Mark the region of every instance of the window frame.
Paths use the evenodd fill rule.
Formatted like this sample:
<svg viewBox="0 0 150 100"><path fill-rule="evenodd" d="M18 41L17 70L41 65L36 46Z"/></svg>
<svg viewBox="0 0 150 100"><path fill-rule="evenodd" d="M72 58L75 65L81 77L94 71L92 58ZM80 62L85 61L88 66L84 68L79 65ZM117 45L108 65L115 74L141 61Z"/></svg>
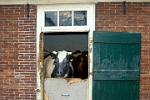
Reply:
<svg viewBox="0 0 150 100"><path fill-rule="evenodd" d="M58 30L63 32L64 31L71 31L69 30L75 31L80 29L81 32L88 31L90 30L91 24L90 26L91 20L89 19L92 19L90 15L91 11L92 13L91 8L91 6L87 5L83 5L85 4L81 5L75 5L75 7L74 7L70 5L56 5L58 6L54 5L48 6L44 6L42 7L41 5L41 8L39 12L41 12L41 20L42 18L41 23L40 21L42 27L41 28L42 31L45 32L57 32ZM72 26L58 26L59 22L59 17L57 17L57 26L45 26L45 12L49 12L47 11L56 11L59 16L59 11L72 11L73 14L72 15L73 16L72 19ZM73 12L76 11L87 11L87 17L86 22L87 20L86 25L80 26L75 26L73 22L74 18L73 20L74 16L74 13Z"/></svg>
<svg viewBox="0 0 150 100"><path fill-rule="evenodd" d="M87 10L67 10L69 11L65 10L67 11L46 11L44 13L44 17L46 18L46 14L46 13L50 12L49 13L53 12L57 13L57 19L56 17L57 21L56 19L57 24L56 22L57 25L53 25L51 26L52 25L47 26L49 25L46 26L46 21L45 20L47 19L45 19L44 18L44 24L45 26L43 27L60 27L65 26L63 27L68 26L87 26ZM61 25L60 22L60 13L63 12L70 12L71 14L71 25ZM86 12L86 20L84 21L86 21L85 25L75 25L75 13L77 12Z"/></svg>

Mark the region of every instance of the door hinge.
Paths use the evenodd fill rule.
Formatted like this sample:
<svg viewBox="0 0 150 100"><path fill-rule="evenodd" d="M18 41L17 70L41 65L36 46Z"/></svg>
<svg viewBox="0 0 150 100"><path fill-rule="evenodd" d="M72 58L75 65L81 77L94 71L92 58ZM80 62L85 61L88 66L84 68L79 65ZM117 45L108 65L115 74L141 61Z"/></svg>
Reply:
<svg viewBox="0 0 150 100"><path fill-rule="evenodd" d="M93 72L88 72L90 73L88 74L93 76Z"/></svg>
<svg viewBox="0 0 150 100"><path fill-rule="evenodd" d="M35 92L40 92L40 89L35 89Z"/></svg>

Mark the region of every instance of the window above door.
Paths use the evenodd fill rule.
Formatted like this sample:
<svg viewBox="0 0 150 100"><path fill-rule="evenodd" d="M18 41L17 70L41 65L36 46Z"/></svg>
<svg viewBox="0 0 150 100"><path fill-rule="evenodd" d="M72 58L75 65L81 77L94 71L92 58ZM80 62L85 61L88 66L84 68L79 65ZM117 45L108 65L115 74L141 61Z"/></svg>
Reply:
<svg viewBox="0 0 150 100"><path fill-rule="evenodd" d="M37 19L41 19L37 21L37 24L41 23L41 28L43 32L48 32L53 31L51 32L62 31L60 32L67 31L74 31L72 32L79 31L89 31L93 26L95 29L95 24L92 22L95 21L95 6L92 4L84 4L86 5L77 4L71 5L73 4L67 4L65 5L47 5L39 6L38 9L38 15L41 15L37 17L39 18Z"/></svg>
<svg viewBox="0 0 150 100"><path fill-rule="evenodd" d="M87 10L83 10L73 11L74 10L70 11L69 10L67 11L46 11L45 14L45 27L49 27L62 26L86 26L87 24Z"/></svg>

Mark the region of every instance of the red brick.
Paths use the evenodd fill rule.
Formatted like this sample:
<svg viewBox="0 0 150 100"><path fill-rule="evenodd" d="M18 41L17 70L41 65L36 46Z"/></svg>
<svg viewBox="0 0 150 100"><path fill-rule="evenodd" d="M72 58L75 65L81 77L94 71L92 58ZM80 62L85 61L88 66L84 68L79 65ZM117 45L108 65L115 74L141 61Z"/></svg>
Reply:
<svg viewBox="0 0 150 100"><path fill-rule="evenodd" d="M36 94L34 90L36 86L36 58L36 49L32 49L37 47L36 46L36 6L34 5L30 5L30 18L27 18L27 14L26 5L11 5L7 6L7 5L2 6L1 4L0 9L0 37L0 59L0 68L1 66L0 73L0 90L3 92L0 92L0 100L35 100L36 96ZM24 54L19 54L22 53ZM24 78L23 80L21 79Z"/></svg>

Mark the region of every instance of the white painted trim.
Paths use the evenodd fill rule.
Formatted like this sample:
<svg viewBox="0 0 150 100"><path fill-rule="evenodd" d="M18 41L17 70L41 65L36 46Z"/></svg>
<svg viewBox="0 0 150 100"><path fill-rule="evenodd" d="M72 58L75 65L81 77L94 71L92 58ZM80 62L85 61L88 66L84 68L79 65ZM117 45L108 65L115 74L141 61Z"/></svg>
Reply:
<svg viewBox="0 0 150 100"><path fill-rule="evenodd" d="M93 5L93 9L90 9L90 12L93 12L91 14L93 15L90 21L90 23L93 23L90 27L89 37L88 46L89 44L88 49L90 58L89 59L90 61L89 66L90 64L90 68L89 72L92 73L93 73L93 31L95 31L95 19L96 11L95 13L96 9L95 7L97 6ZM92 96L93 86L93 77L91 73L89 76L89 93L88 91L89 95L88 99L89 97L89 100L92 100Z"/></svg>
<svg viewBox="0 0 150 100"><path fill-rule="evenodd" d="M90 58L89 59L90 63L89 64L90 68L90 72L92 72L93 64L93 43L92 45L93 37L93 32L95 29L95 4L65 4L61 5L38 5L37 8L37 36L36 34L37 42L37 59L39 56L39 45L40 33L43 32L51 32L49 33L54 32L88 32L89 44L88 42L89 54ZM43 24L44 19L43 17L44 11L57 10L78 10L76 9L80 10L84 10L86 9L88 11L87 16L87 26L81 26L73 27L75 26L69 27L71 26L67 27L62 27L48 28L44 28L44 22ZM93 76L89 75L89 81L88 79L89 83L88 85L89 89L88 94L87 100L92 100L92 77ZM40 88L39 76L37 74L37 88ZM43 99L39 96L42 94L38 93L37 96L37 100L41 100Z"/></svg>
<svg viewBox="0 0 150 100"><path fill-rule="evenodd" d="M45 27L44 24L44 12L47 11L75 11L80 10L78 11L82 10L86 10L87 12L87 19L90 19L91 17L90 13L92 12L90 12L91 6L89 6L94 4L81 4L83 5L79 4L66 4L64 5L53 5L47 6L49 5L45 6L39 6L38 10L39 9L40 9L42 20L41 22L42 26L42 31L45 32L53 32L58 31L58 30L62 32L67 31L74 31L78 30L83 31L89 31L91 23L91 20L87 20L87 25L85 26L61 26Z"/></svg>
<svg viewBox="0 0 150 100"><path fill-rule="evenodd" d="M67 26L65 27L58 27L60 28L55 27L47 28L49 27L45 28L42 28L42 31L46 33L49 32L59 32L57 31L62 32L79 32L79 28L80 30L80 32L89 32L90 30L90 28L89 27L81 26L71 27L73 26Z"/></svg>

